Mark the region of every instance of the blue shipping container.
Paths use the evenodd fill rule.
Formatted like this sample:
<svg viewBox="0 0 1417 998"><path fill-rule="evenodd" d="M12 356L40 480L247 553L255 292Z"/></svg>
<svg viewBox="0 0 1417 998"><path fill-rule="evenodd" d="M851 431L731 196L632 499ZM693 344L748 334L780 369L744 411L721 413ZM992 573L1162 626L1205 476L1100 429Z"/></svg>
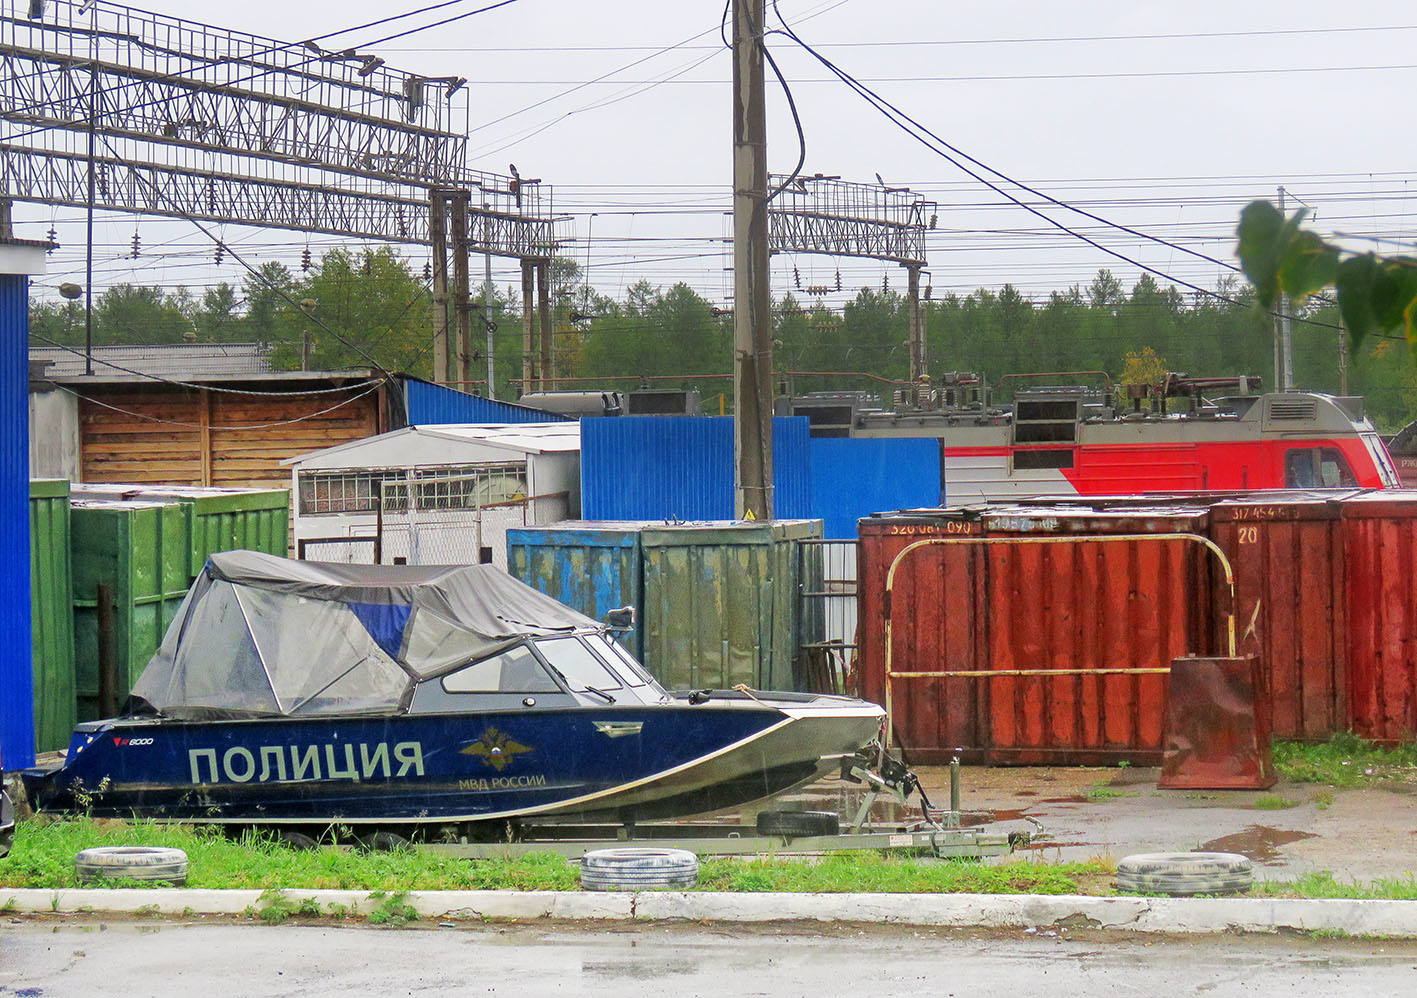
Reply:
<svg viewBox="0 0 1417 998"><path fill-rule="evenodd" d="M403 382L407 424L411 426L446 424L503 424L571 421L568 417L517 404L498 401L412 378L405 378Z"/></svg>
<svg viewBox="0 0 1417 998"><path fill-rule="evenodd" d="M941 441L934 438L813 438L810 442L812 517L824 520L824 536L829 539L857 539L857 521L872 514L907 508L937 508L945 504L941 459Z"/></svg>
<svg viewBox="0 0 1417 998"><path fill-rule="evenodd" d="M643 584L640 543L641 524L632 522L566 521L553 526L511 529L507 533L508 572L528 585L597 620L604 620L608 611L627 606L635 607L638 626L621 640L637 659L642 659Z"/></svg>
<svg viewBox="0 0 1417 998"><path fill-rule="evenodd" d="M734 487L735 475L733 418L729 417L613 417L582 420L581 428L582 511L588 520L732 520L735 516ZM774 513L777 519L812 518L808 420L804 417L781 417L773 419Z"/></svg>

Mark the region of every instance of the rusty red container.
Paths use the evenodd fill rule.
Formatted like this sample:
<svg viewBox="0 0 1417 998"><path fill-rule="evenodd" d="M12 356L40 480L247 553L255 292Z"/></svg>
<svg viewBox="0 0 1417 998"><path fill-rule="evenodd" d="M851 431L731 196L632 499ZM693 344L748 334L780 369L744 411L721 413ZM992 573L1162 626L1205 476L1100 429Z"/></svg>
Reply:
<svg viewBox="0 0 1417 998"><path fill-rule="evenodd" d="M982 549L972 544L917 544L922 541L981 537L982 531L976 510L911 510L877 515L859 521L858 586L858 644L855 675L858 694L876 703L886 703L886 622L891 618L894 671L968 671L983 653L980 614L982 604L975 591L982 579ZM957 748L976 752L987 736L978 698L978 682L964 678L898 680L893 683L893 726L915 762L947 762ZM892 616L885 597L892 566L895 612Z"/></svg>
<svg viewBox="0 0 1417 998"><path fill-rule="evenodd" d="M1210 513L1211 537L1223 550L1233 569L1236 587L1235 621L1237 654L1257 656L1275 736L1319 742L1348 727L1345 652L1344 550L1340 516L1343 500L1359 493L1310 493L1258 494L1214 504Z"/></svg>
<svg viewBox="0 0 1417 998"><path fill-rule="evenodd" d="M1349 498L1342 503L1342 525L1344 545L1344 592L1346 606L1347 720L1352 730L1363 737L1384 742L1410 742L1417 731L1417 587L1412 580L1417 573L1417 490L1380 490Z"/></svg>
<svg viewBox="0 0 1417 998"><path fill-rule="evenodd" d="M1153 765L1161 760L1166 672L1173 658L1210 651L1212 628L1206 546L1196 540L1157 538L1161 534L1204 535L1207 513L1192 507L1099 510L1073 505L1056 507L1023 506L874 517L861 521L861 629L859 658L863 696L885 699L886 615L890 614L891 672L958 672L948 678L894 678L892 682L892 724L914 760L943 761L959 747L970 758L993 763L1109 764L1122 760ZM896 570L887 600L886 584L893 562Z"/></svg>

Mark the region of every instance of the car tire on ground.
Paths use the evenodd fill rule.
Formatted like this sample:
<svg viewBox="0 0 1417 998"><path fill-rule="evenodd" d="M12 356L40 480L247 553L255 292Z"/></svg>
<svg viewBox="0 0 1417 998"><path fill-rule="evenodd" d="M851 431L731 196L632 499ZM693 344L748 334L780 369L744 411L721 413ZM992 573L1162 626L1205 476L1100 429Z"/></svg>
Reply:
<svg viewBox="0 0 1417 998"><path fill-rule="evenodd" d="M277 834L278 840L288 848L293 850L306 851L318 848L319 842L317 838L304 832L291 829L282 829Z"/></svg>
<svg viewBox="0 0 1417 998"><path fill-rule="evenodd" d="M1254 885L1251 859L1242 855L1231 853L1196 852L1138 854L1126 857L1117 864L1116 889L1130 892L1190 896L1201 894L1223 894L1244 892Z"/></svg>
<svg viewBox="0 0 1417 998"><path fill-rule="evenodd" d="M837 835L840 831L840 816L834 812L814 811L763 811L756 816L756 828L759 835L792 837Z"/></svg>
<svg viewBox="0 0 1417 998"><path fill-rule="evenodd" d="M176 885L185 884L188 874L188 857L182 849L132 846L128 847L97 847L83 850L75 856L75 870L79 880L84 882L100 878L166 882Z"/></svg>
<svg viewBox="0 0 1417 998"><path fill-rule="evenodd" d="M623 847L588 851L583 857L580 866L580 881L584 890L612 891L694 887L698 881L698 857L691 851L675 849L637 847Z"/></svg>
<svg viewBox="0 0 1417 998"><path fill-rule="evenodd" d="M408 838L401 834L385 830L380 830L356 836L360 850L371 852L391 852L411 849L411 844Z"/></svg>

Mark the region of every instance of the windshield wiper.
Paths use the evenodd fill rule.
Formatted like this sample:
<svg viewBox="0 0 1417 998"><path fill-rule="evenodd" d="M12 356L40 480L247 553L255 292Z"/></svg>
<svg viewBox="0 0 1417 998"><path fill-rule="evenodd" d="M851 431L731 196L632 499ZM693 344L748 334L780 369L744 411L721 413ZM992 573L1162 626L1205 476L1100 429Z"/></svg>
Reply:
<svg viewBox="0 0 1417 998"><path fill-rule="evenodd" d="M597 695L605 699L608 703L613 704L617 703L616 698L607 692L587 685L583 690Z"/></svg>

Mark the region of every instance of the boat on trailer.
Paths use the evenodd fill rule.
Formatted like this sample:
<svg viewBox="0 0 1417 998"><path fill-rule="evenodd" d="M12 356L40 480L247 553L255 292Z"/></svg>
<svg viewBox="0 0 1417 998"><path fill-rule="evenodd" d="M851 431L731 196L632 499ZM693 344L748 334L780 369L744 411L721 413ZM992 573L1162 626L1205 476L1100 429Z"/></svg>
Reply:
<svg viewBox="0 0 1417 998"><path fill-rule="evenodd" d="M497 829L526 820L633 822L695 815L764 799L846 768L879 736L883 709L855 698L748 690L668 692L614 640L615 631L489 566L366 566L311 563L240 550L212 556L184 599L157 653L135 685L125 716L77 725L62 766L24 774L30 799L42 810L79 811L98 816L297 829L336 826L414 830Z"/></svg>

